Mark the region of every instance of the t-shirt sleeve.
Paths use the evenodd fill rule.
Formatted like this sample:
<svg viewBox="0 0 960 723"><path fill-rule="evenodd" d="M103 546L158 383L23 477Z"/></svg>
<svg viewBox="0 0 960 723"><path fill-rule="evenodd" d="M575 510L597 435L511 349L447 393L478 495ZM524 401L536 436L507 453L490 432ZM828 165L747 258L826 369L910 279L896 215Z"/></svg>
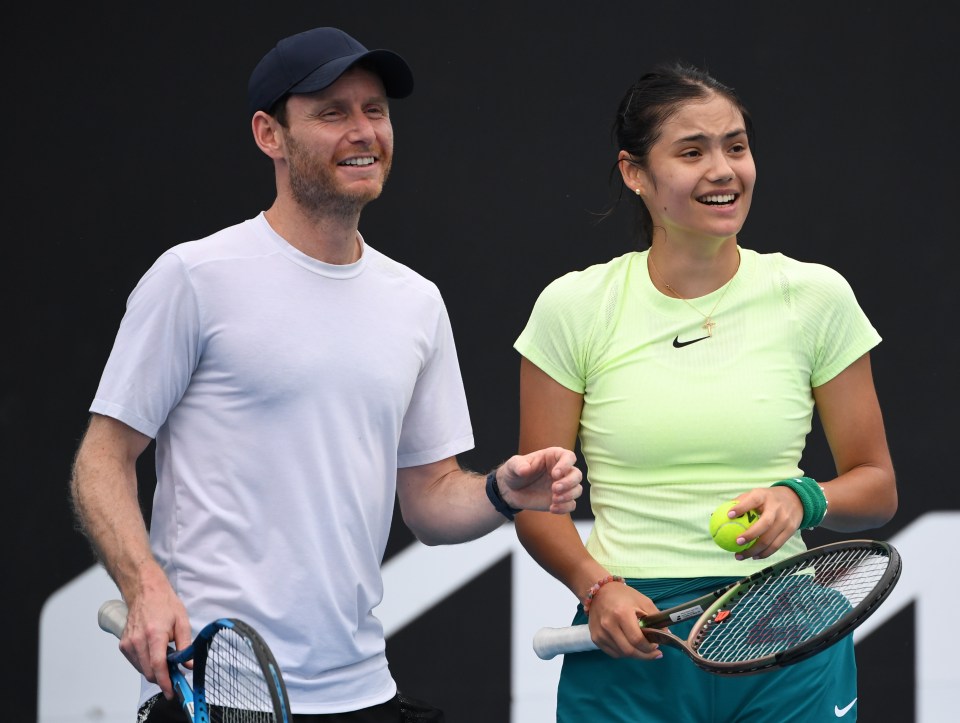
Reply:
<svg viewBox="0 0 960 723"><path fill-rule="evenodd" d="M420 465L442 460L473 448L474 441L465 392L449 316L443 303L439 302L436 315L432 349L416 382L410 404L404 416L398 448L398 467L407 467Z"/></svg>
<svg viewBox="0 0 960 723"><path fill-rule="evenodd" d="M579 394L585 391L589 365L588 350L596 318L594 307L581 283L581 272L571 272L550 283L539 295L525 327L514 344L514 349L560 384Z"/></svg>
<svg viewBox="0 0 960 723"><path fill-rule="evenodd" d="M159 258L141 279L128 298L125 312L105 367L90 411L115 418L146 435L154 437L184 393L199 357L199 314L195 294L183 264L176 254L168 252Z"/></svg>
<svg viewBox="0 0 960 723"><path fill-rule="evenodd" d="M881 337L860 306L850 285L838 272L825 266L811 265L811 277L801 287L801 292L804 296L804 326L809 335L814 355L811 377L811 386L817 387L831 380L856 360L879 344Z"/></svg>

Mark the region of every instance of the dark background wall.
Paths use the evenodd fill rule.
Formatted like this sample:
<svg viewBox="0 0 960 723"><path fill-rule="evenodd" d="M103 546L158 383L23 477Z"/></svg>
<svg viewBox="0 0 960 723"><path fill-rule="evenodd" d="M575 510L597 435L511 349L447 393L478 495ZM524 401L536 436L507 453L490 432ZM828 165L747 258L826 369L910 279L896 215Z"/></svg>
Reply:
<svg viewBox="0 0 960 723"><path fill-rule="evenodd" d="M960 509L950 461L957 431L956 230L958 143L947 101L956 91L955 9L942 3L832 2L781 3L353 2L109 3L16 6L4 19L6 231L2 293L5 326L0 418L5 456L6 632L5 720L35 721L38 617L46 597L94 563L84 540L74 530L65 490L71 459L127 296L140 276L163 249L255 215L273 200L272 168L251 142L244 93L251 66L281 37L317 25L339 25L370 47L388 47L404 54L416 73L415 95L394 105L397 162L384 196L366 210L360 228L370 244L432 278L444 293L454 325L478 442L462 463L485 470L512 453L516 443L517 354L511 348L540 289L557 275L631 250L629 213L595 223L616 188L606 182L616 156L608 132L620 95L634 78L656 61L680 58L703 66L741 92L758 125L758 188L741 245L828 264L845 274L885 341L874 354L875 373L899 478L902 505L894 522L868 535L887 539L926 511ZM400 682L447 707L451 723L508 719L509 658L505 637L507 560L389 640L392 665ZM912 713L911 609L896 619L897 634L871 636L861 657L861 719L910 721ZM488 621L469 635L474 655L452 649L438 633L467 617ZM808 474L831 475L829 454L815 433L805 462ZM389 555L413 539L396 524ZM816 531L811 543L832 539ZM896 682L896 701L885 693Z"/></svg>

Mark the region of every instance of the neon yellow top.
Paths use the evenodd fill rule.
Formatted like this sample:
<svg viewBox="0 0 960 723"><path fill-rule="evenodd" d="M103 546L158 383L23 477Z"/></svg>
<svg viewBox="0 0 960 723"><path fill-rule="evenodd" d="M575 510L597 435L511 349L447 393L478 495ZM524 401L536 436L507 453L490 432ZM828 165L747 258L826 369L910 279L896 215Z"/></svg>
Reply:
<svg viewBox="0 0 960 723"><path fill-rule="evenodd" d="M646 252L633 252L557 279L542 292L514 348L562 385L585 396L578 437L587 467L594 526L586 544L589 552L613 574L635 578L671 578L745 575L806 548L799 532L775 556L759 562L739 561L712 543L707 526L714 507L752 488L803 474L799 464L815 406L811 389L828 381L881 341L844 278L829 267L796 261L778 253L763 254L740 248L741 264L729 286L687 303L658 292L647 273ZM711 337L703 327L704 317L726 293L712 317L716 324Z"/></svg>

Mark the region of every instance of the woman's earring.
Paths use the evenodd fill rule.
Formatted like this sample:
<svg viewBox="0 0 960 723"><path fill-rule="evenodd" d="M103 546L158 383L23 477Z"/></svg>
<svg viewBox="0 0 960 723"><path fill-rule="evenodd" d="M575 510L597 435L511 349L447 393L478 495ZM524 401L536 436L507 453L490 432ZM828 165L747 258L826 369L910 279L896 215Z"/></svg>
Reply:
<svg viewBox="0 0 960 723"><path fill-rule="evenodd" d="M640 188L636 188L635 191L636 195L640 196L641 192Z"/></svg>

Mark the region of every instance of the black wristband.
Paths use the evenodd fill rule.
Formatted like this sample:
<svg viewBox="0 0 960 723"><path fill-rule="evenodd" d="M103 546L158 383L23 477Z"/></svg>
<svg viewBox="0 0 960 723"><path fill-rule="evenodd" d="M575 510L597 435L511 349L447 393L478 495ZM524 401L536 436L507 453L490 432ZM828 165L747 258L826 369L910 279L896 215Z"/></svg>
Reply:
<svg viewBox="0 0 960 723"><path fill-rule="evenodd" d="M496 510L502 514L509 520L513 521L515 513L522 510L510 507L504 500L501 495L496 477L496 469L488 474L486 480L486 493L490 501Z"/></svg>

